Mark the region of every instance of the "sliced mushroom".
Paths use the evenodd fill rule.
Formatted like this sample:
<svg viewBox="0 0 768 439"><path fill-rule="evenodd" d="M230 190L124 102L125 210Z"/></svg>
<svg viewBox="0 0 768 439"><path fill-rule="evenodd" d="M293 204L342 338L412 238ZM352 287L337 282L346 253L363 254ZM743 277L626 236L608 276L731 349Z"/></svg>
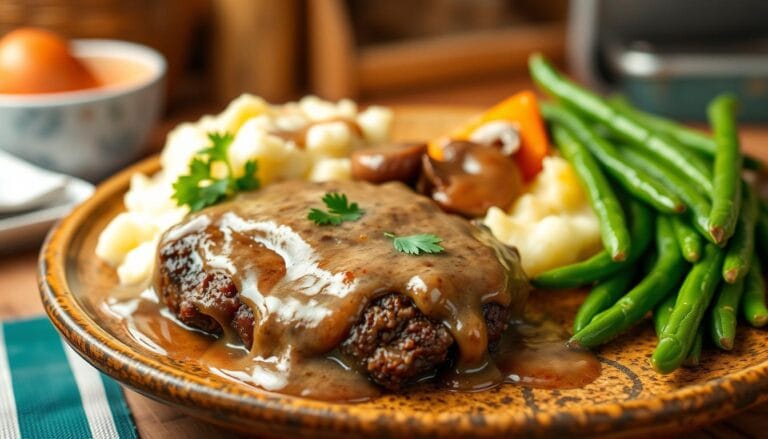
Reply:
<svg viewBox="0 0 768 439"><path fill-rule="evenodd" d="M423 171L419 186L420 191L432 197L444 210L470 217L479 217L484 215L489 207L494 206L504 209L509 208L522 189L522 179L519 169L513 159L505 154L498 148L466 141L453 141L445 146L443 150L444 155L443 160L435 160L425 155L422 161Z"/></svg>
<svg viewBox="0 0 768 439"><path fill-rule="evenodd" d="M388 181L401 181L406 183L415 182L421 169L421 159L426 151L426 143L410 143L408 144L387 144L354 151L351 156L351 172L353 179L377 183Z"/></svg>
<svg viewBox="0 0 768 439"><path fill-rule="evenodd" d="M469 136L469 140L473 142L488 145L497 144L501 146L501 151L506 155L513 155L518 151L521 143L520 135L516 126L508 121L498 120L493 120L485 123L474 130Z"/></svg>

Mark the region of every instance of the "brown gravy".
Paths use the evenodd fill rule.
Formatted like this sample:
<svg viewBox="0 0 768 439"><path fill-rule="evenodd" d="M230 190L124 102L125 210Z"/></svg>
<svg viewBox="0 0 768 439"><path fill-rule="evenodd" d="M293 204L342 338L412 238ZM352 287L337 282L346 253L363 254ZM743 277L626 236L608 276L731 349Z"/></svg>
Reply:
<svg viewBox="0 0 768 439"><path fill-rule="evenodd" d="M268 362L252 361L247 348L225 336L217 338L182 324L163 306L159 303L153 290L148 288L139 298L123 300L112 298L103 305L105 311L119 319L128 334L139 344L156 354L198 363L202 367L220 376L239 382L253 384L253 373L261 374L260 380L265 390L323 400L343 402L355 402L368 400L381 394L381 390L335 351L310 360L302 377L294 377L279 388L280 380L271 381L275 386L268 389L264 385L276 365ZM599 377L601 367L595 356L588 351L569 348L566 344L567 334L559 324L536 317L513 320L491 357L475 370L450 369L434 373L441 373L435 385L459 391L483 391L504 383L538 388L561 389L582 387Z"/></svg>
<svg viewBox="0 0 768 439"><path fill-rule="evenodd" d="M552 324L544 322L531 323L520 319L529 288L515 252L497 242L489 233L456 216L443 214L432 202L396 182L378 186L357 182L313 184L287 181L196 213L164 234L160 249L193 242L191 253L176 253L163 261L159 252L158 266L165 270L182 263L206 273L224 273L234 284L241 300L253 313L253 342L250 350L244 349L224 312L209 296L194 296L195 307L219 322L224 332L218 338L181 324L157 296L176 297L165 274L156 276L158 290L149 289L127 300L111 299L106 310L120 319L133 339L155 353L194 362L214 374L279 393L331 401L360 401L379 395L380 390L368 380L367 371L356 370L356 362L347 359L337 349L370 301L389 292L408 296L424 315L446 327L455 341L455 360L434 373L440 386L462 391L485 390L506 381L539 387L575 387L591 381L599 375L599 364L590 353L570 350L565 344L565 334ZM327 192L342 192L366 211L360 219L335 226L317 226L306 217L311 207L323 207L321 199ZM445 253L413 256L396 252L384 231L400 236L421 233L439 233ZM481 307L493 303L510 309L515 319L494 349L488 350L488 331Z"/></svg>
<svg viewBox="0 0 768 439"><path fill-rule="evenodd" d="M353 120L346 118L334 118L326 120L311 122L302 128L297 130L288 131L284 130L276 130L270 133L272 134L283 139L283 140L293 142L298 147L303 149L306 145L307 132L314 126L327 123L340 122L346 125L350 132L357 138L363 138L363 133L362 128Z"/></svg>

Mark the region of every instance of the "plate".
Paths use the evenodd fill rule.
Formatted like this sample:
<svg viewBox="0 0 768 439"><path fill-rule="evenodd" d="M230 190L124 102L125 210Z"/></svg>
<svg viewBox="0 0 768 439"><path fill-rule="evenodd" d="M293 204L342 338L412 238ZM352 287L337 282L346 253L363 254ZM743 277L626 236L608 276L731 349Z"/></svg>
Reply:
<svg viewBox="0 0 768 439"><path fill-rule="evenodd" d="M580 389L546 390L508 384L478 393L429 392L417 391L400 395L386 395L365 403L347 404L320 402L270 393L211 374L197 363L194 356L175 357L157 354L129 335L103 305L104 297L117 286L115 272L93 256L98 233L123 208L122 198L133 172L153 173L160 165L155 157L124 171L103 183L92 197L61 222L48 236L39 260L41 294L48 315L67 341L90 363L127 386L157 400L170 404L188 413L228 427L276 437L297 436L355 437L360 436L415 437L497 437L501 435L547 436L643 434L686 430L717 420L768 399L768 332L739 327L737 348L729 354L706 348L700 367L662 376L655 373L647 361L656 343L651 325L645 322L596 353L602 364L602 374L596 381ZM424 139L446 131L475 112L471 109L434 107L397 109L393 137L403 140ZM585 293L577 290L557 292L534 292L528 306L567 326Z"/></svg>
<svg viewBox="0 0 768 439"><path fill-rule="evenodd" d="M68 181L63 190L63 194L55 202L34 210L10 214L0 214L0 253L7 253L14 249L29 245L36 242L39 244L54 222L61 218L71 211L74 206L88 198L94 191L93 185L85 181L68 176Z"/></svg>

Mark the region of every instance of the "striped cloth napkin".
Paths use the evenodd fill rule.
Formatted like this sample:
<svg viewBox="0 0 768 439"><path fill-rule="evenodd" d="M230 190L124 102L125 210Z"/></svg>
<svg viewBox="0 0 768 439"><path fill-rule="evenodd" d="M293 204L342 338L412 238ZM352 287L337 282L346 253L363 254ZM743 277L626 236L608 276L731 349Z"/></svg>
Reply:
<svg viewBox="0 0 768 439"><path fill-rule="evenodd" d="M137 438L137 433L119 385L88 364L64 342L48 320L41 318L0 323L0 439L22 438L27 439Z"/></svg>

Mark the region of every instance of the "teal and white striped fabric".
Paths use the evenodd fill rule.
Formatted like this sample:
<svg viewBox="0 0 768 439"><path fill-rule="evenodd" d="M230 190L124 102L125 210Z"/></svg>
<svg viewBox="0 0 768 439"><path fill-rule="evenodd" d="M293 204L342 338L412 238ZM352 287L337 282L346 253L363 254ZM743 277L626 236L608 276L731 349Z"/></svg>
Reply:
<svg viewBox="0 0 768 439"><path fill-rule="evenodd" d="M28 320L0 323L0 439L29 439L137 438L137 433L119 385L88 364L64 342L46 318L37 318Z"/></svg>

